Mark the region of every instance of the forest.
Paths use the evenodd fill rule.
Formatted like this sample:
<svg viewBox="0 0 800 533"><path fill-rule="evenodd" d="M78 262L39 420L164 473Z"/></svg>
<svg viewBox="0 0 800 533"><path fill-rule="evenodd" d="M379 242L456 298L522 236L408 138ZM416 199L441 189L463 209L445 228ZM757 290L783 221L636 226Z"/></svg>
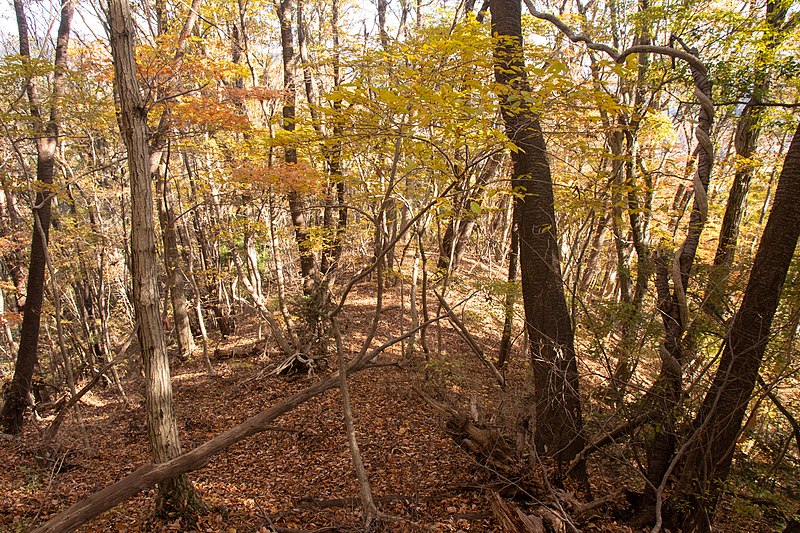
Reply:
<svg viewBox="0 0 800 533"><path fill-rule="evenodd" d="M0 530L12 532L124 531L273 532L391 531L622 532L800 531L800 253L800 4L791 0L139 0L14 0L0 7L0 381Z"/></svg>

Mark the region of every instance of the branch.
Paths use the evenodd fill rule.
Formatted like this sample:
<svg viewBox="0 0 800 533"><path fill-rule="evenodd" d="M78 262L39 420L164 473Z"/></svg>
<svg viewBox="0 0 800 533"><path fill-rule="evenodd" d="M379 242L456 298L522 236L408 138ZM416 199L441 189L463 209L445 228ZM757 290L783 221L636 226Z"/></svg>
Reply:
<svg viewBox="0 0 800 533"><path fill-rule="evenodd" d="M463 338L465 339L479 359L492 373L498 381L501 387L505 388L506 384L506 380L498 370L494 364L486 358L482 350L473 336L472 336L463 323L457 316L440 293L434 289L434 293L444 308L448 317L455 326Z"/></svg>
<svg viewBox="0 0 800 533"><path fill-rule="evenodd" d="M46 446L52 441L71 407L75 404L100 381L106 371L119 362L124 358L125 353L137 331L138 325L132 329L126 340L118 348L116 356L97 371L95 375L82 389L72 396L68 402L62 407L49 427L44 431L43 438L43 445Z"/></svg>
<svg viewBox="0 0 800 533"><path fill-rule="evenodd" d="M164 463L146 463L127 476L82 500L77 502L30 533L65 533L73 531L92 518L137 494L164 480L202 468L209 462L212 456L251 436L274 428L271 422L309 400L339 385L340 379L337 371L325 379L283 400L186 453ZM361 370L375 357L393 345L405 339L420 329L440 320L444 316L437 316L402 335L389 340L369 353L366 357L357 359L348 364L347 372L352 373Z"/></svg>
<svg viewBox="0 0 800 533"><path fill-rule="evenodd" d="M638 53L653 53L670 56L685 61L692 67L696 69L705 76L707 75L707 69L704 63L695 56L690 53L666 46L648 45L636 45L628 48L622 51L614 61L621 63L630 55Z"/></svg>
<svg viewBox="0 0 800 533"><path fill-rule="evenodd" d="M589 49L606 53L613 59L619 62L619 52L610 46L596 43L587 36L583 34L577 34L566 24L554 15L540 12L535 9L532 0L523 0L526 6L532 16L550 22L554 25L566 36L573 42L577 43L581 42L585 44Z"/></svg>
<svg viewBox="0 0 800 533"><path fill-rule="evenodd" d="M535 9L532 0L524 0L525 4L532 16L552 23L566 36L574 43L584 43L589 49L606 53L618 63L622 63L629 55L640 53L654 53L669 56L683 60L706 76L707 72L706 67L698 58L691 54L671 47L651 45L639 45L630 47L620 52L607 45L596 43L586 35L576 33L566 24L554 15L540 12Z"/></svg>
<svg viewBox="0 0 800 533"><path fill-rule="evenodd" d="M800 102L759 102L735 100L730 101L715 102L714 106L743 105L748 105L754 108L763 107L799 108L800 106Z"/></svg>
<svg viewBox="0 0 800 533"><path fill-rule="evenodd" d="M798 450L800 450L800 424L792 414L782 403L774 392L773 388L767 385L760 374L756 377L760 386L764 387L767 396L781 413L787 420L792 428L792 432L798 446Z"/></svg>

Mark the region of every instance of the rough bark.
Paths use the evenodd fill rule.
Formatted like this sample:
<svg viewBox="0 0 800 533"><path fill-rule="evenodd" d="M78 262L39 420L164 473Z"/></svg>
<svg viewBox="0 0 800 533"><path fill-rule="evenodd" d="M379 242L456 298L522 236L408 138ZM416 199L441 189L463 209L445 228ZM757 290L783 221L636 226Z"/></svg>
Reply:
<svg viewBox="0 0 800 533"><path fill-rule="evenodd" d="M386 17L388 4L388 0L377 0L377 13L379 33L380 40L382 48L385 49L388 45L388 41L389 37L386 28Z"/></svg>
<svg viewBox="0 0 800 533"><path fill-rule="evenodd" d="M293 13L293 0L281 0L275 4L281 28L280 32L282 51L283 71L284 103L282 111L283 121L283 129L290 132L295 130L295 114L296 86L295 81L296 59L292 29ZM292 190L287 193L290 215L300 253L300 268L304 292L307 296L314 295L318 280L318 269L315 255L310 248L308 230L305 218L303 197L299 192ZM286 146L284 150L284 160L287 165L297 165L297 152L294 146Z"/></svg>
<svg viewBox="0 0 800 533"><path fill-rule="evenodd" d="M21 432L34 369L38 361L39 332L42 309L46 261L45 256L51 220L51 200L60 130L60 100L63 90L71 24L75 6L74 0L62 0L60 20L57 34L51 102L49 117L44 117L40 108L33 82L28 80L26 90L32 118L36 120L38 132L35 143L37 155L36 179L38 184L33 207L34 221L39 220L41 232L34 223L32 233L30 262L23 320L20 331L20 339L14 373L0 416L0 426L4 431L15 434ZM30 59L30 50L27 18L22 0L15 0L14 4L19 34L20 55Z"/></svg>
<svg viewBox="0 0 800 533"><path fill-rule="evenodd" d="M173 404L169 365L165 346L158 287L158 264L155 243L155 227L153 217L153 197L151 187L151 154L148 145L147 109L143 103L137 79L134 46L134 32L128 0L110 0L108 12L112 54L114 61L114 85L119 98L122 135L127 149L131 191L131 246L134 308L139 326L137 332L144 367L146 388L145 395L149 439L154 462L162 463L180 456L181 452ZM190 512L203 505L187 476L179 475L160 480L157 512L164 513L171 511Z"/></svg>
<svg viewBox="0 0 800 533"><path fill-rule="evenodd" d="M553 457L560 466L568 462L584 447L577 368L572 326L563 290L558 249L553 188L545 142L538 116L530 108L512 109L509 97L529 90L524 68L521 22L521 5L519 0L496 0L491 3L492 31L497 40L495 46L495 78L504 89L500 96L500 104L507 135L519 149L512 151L513 172L512 183L515 190L525 191L519 201L520 266L522 277L524 307L531 349L531 361L535 393L534 412L530 422L538 455ZM585 478L585 470L581 467L572 471L578 478Z"/></svg>
<svg viewBox="0 0 800 533"><path fill-rule="evenodd" d="M728 474L745 412L756 383L763 355L768 342L772 320L778 305L781 291L800 235L800 126L798 126L787 154L777 187L774 203L759 246L740 308L735 317L723 349L719 367L694 424L695 430L691 437L692 441L674 498L679 504L674 506L676 515L682 519L680 525L683 531L710 531L714 512Z"/></svg>

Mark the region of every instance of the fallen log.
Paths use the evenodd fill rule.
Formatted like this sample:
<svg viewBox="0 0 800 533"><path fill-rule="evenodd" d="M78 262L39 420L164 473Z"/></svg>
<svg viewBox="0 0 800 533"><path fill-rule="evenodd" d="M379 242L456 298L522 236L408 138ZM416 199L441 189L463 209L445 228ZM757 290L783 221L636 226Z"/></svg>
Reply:
<svg viewBox="0 0 800 533"><path fill-rule="evenodd" d="M502 531L509 533L546 533L543 520L539 517L526 515L515 505L505 501L496 493L493 493L491 500L491 506L495 518Z"/></svg>
<svg viewBox="0 0 800 533"><path fill-rule="evenodd" d="M163 463L146 463L127 476L74 504L30 533L64 533L71 532L92 518L146 489L151 488L161 481L202 468L210 461L211 457L250 436L272 429L271 423L277 418L309 400L328 390L339 386L339 373L335 372L323 380L291 396L271 407L251 417L227 431L176 458ZM439 316L429 320L401 336L393 338L361 357L355 359L348 364L347 370L348 375L361 370L378 355L390 347L443 317Z"/></svg>
<svg viewBox="0 0 800 533"><path fill-rule="evenodd" d="M258 355L264 352L267 346L267 341L263 339L254 343L242 345L237 345L224 348L216 348L214 351L214 358L217 360L221 360L237 358L245 358Z"/></svg>

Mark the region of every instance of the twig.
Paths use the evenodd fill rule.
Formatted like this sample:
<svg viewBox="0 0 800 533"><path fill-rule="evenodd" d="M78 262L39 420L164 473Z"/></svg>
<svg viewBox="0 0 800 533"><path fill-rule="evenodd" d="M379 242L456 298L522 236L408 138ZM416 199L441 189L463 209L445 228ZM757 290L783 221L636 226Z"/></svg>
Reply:
<svg viewBox="0 0 800 533"><path fill-rule="evenodd" d="M483 364L490 370L497 380L501 387L505 388L506 384L506 380L493 363L486 358L482 350L475 339L470 333L462 322L453 311L447 303L443 296L434 288L434 293L444 308L450 321L454 324L461 335L467 342L472 350Z"/></svg>
<svg viewBox="0 0 800 533"><path fill-rule="evenodd" d="M782 403L773 391L773 388L767 385L760 374L757 377L759 385L765 388L766 394L767 396L781 413L787 420L792 428L792 433L798 445L798 450L800 450L800 424L792 414Z"/></svg>
<svg viewBox="0 0 800 533"><path fill-rule="evenodd" d="M137 324L120 347L118 348L116 356L97 371L94 377L62 407L51 424L44 432L42 446L46 447L50 445L65 418L68 411L72 407L79 401L81 397L91 390L100 380L106 371L122 360L137 330L138 326Z"/></svg>
<svg viewBox="0 0 800 533"><path fill-rule="evenodd" d="M270 429L274 420L313 398L339 385L339 373L336 372L325 379L288 397L191 450L171 460L158 464L146 463L127 476L77 502L36 529L31 533L64 533L72 531L90 519L165 479L196 470L206 465L214 455L251 436ZM363 357L350 362L347 368L349 373L357 372L385 350L407 338L418 330L445 317L437 316L400 336L391 339L371 351Z"/></svg>

